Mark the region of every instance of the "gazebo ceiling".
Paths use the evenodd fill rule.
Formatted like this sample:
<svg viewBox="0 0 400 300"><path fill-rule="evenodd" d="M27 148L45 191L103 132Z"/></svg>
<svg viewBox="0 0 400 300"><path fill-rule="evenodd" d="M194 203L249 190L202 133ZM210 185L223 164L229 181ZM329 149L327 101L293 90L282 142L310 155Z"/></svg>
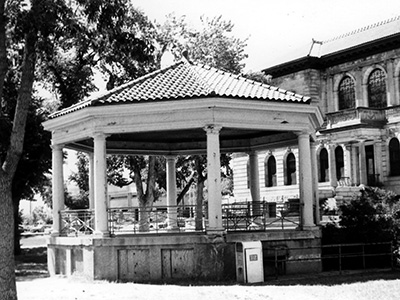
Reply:
<svg viewBox="0 0 400 300"><path fill-rule="evenodd" d="M236 75L201 65L194 65L187 62L181 62L172 66L149 74L108 92L101 96L84 101L55 113L43 124L46 130L52 131L53 144L59 144L78 150L93 151L93 136L100 133L107 136L107 153L159 154L204 153L206 146L206 135L204 128L208 126L216 126L222 128L219 136L221 152L233 152L264 148L268 145L286 143L297 139L294 132L306 131L313 134L321 125L323 121L322 115L317 107L310 105L310 98L299 95Z"/></svg>
<svg viewBox="0 0 400 300"><path fill-rule="evenodd" d="M113 134L107 137L107 152L114 154L187 154L192 153L201 154L205 152L206 148L206 138L205 131L201 128L194 129L159 131L142 132L118 134ZM290 132L256 130L227 128L222 128L220 132L220 144L221 152L237 152L250 151L259 148L265 148L266 145L286 143L292 141L296 142L296 135ZM72 143L68 146L77 150L87 151L92 151L93 147L93 140L90 138Z"/></svg>

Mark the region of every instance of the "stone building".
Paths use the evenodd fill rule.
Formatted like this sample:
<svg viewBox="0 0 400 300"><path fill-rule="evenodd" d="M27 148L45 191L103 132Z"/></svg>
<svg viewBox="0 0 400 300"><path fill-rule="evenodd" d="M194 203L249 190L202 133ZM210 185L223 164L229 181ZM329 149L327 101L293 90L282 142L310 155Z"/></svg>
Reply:
<svg viewBox="0 0 400 300"><path fill-rule="evenodd" d="M399 83L400 67L400 16L353 31L326 41L313 40L309 48L302 53L295 53L292 59L264 69L264 74L272 76L272 85L311 97L313 105L318 106L323 114L325 122L317 134L317 158L319 195L320 199L335 197L339 199L347 199L357 191L360 185L379 186L400 194L400 87ZM286 145L282 147L276 146L257 153L258 158L260 189L260 200L282 203L289 198L297 198L299 193L299 161L297 145ZM249 175L247 171L250 159L247 153L236 154L233 162L234 174L234 191L237 201L245 201L251 199L248 181Z"/></svg>

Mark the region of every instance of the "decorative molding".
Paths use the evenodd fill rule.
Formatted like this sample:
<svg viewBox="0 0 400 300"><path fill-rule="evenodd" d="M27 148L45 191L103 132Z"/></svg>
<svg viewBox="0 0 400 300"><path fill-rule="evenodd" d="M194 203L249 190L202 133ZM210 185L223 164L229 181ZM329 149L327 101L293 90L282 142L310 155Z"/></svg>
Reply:
<svg viewBox="0 0 400 300"><path fill-rule="evenodd" d="M219 133L222 128L223 127L219 125L215 125L211 124L213 125L208 125L203 128L207 133L208 134L219 134Z"/></svg>

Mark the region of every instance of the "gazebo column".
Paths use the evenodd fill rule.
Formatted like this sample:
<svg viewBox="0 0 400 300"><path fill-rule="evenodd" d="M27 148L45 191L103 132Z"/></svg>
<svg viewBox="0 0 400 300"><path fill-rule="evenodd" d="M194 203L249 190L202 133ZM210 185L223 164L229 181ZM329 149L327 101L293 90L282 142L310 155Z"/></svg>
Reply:
<svg viewBox="0 0 400 300"><path fill-rule="evenodd" d="M220 162L220 156L219 133L222 127L211 125L204 128L207 134L207 177L208 199L208 218L209 222L207 230L208 233L218 232L222 232L224 230L222 224L222 206L221 185Z"/></svg>
<svg viewBox="0 0 400 300"><path fill-rule="evenodd" d="M302 132L298 135L299 153L299 174L300 200L303 206L302 213L302 225L303 229L307 229L315 226L313 219L313 202L314 198L313 193L314 180L313 180L310 144L310 134Z"/></svg>
<svg viewBox="0 0 400 300"><path fill-rule="evenodd" d="M177 195L176 182L176 161L175 163L176 156L168 155L166 158L166 172L167 198L167 202L168 208L167 213L168 220L167 218L168 229L177 229L177 209L176 204L177 206L176 199Z"/></svg>
<svg viewBox="0 0 400 300"><path fill-rule="evenodd" d="M253 207L253 211L259 211L260 206L258 202L260 201L260 193L259 178L258 157L257 153L255 151L251 151L249 154L250 174L250 189L252 200Z"/></svg>
<svg viewBox="0 0 400 300"><path fill-rule="evenodd" d="M94 154L92 153L88 153L89 167L89 209L94 209L94 189L95 191L94 182Z"/></svg>
<svg viewBox="0 0 400 300"><path fill-rule="evenodd" d="M63 163L63 145L52 145L52 170L53 174L52 179L53 201L53 221L52 236L59 236L61 229L61 217L60 213L64 208L64 186Z"/></svg>
<svg viewBox="0 0 400 300"><path fill-rule="evenodd" d="M94 140L94 191L95 213L95 235L105 236L109 235L108 227L107 212L107 191L106 168L106 135L103 133L96 133L93 138Z"/></svg>

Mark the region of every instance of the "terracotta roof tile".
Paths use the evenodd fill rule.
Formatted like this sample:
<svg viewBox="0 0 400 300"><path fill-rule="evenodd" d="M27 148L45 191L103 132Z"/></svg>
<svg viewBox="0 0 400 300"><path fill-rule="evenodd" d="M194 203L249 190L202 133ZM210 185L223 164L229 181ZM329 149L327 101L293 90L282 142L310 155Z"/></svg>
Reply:
<svg viewBox="0 0 400 300"><path fill-rule="evenodd" d="M192 64L185 61L181 61L171 66L151 73L113 89L100 96L86 100L52 114L51 119L89 106L93 106L128 103L134 103L146 101L164 101L180 99L186 99L206 97L219 97L242 98L255 100L276 101L287 101L303 103L309 103L310 98L293 93L265 84L248 79L241 76L226 72L207 66L200 64Z"/></svg>

